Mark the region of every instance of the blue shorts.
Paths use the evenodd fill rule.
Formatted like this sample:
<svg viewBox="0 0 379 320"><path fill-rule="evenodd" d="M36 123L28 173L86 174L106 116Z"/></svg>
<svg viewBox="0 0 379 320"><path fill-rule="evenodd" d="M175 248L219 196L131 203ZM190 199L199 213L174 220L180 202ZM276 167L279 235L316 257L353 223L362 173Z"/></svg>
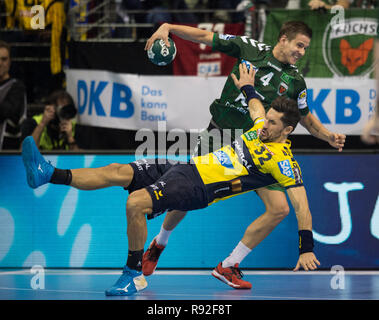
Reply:
<svg viewBox="0 0 379 320"><path fill-rule="evenodd" d="M149 193L152 199L153 205L152 213L146 216L149 220L163 213L167 210L175 210L188 211L203 208L208 206L208 198L206 189L194 164L184 163L177 163L173 165L164 159L143 159L130 163L134 171L134 176L132 181L127 189L130 193L141 188L145 188Z"/></svg>

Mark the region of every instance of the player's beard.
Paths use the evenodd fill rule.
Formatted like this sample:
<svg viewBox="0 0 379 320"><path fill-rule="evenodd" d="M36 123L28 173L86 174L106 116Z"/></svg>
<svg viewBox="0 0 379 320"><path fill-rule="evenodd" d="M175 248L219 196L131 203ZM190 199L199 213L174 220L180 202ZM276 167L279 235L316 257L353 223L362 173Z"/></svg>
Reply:
<svg viewBox="0 0 379 320"><path fill-rule="evenodd" d="M272 133L274 132L269 133L268 131L263 129L261 132L260 136L260 140L265 143L274 142L280 138L281 136L281 132L277 133L279 134ZM262 135L263 131L265 133Z"/></svg>

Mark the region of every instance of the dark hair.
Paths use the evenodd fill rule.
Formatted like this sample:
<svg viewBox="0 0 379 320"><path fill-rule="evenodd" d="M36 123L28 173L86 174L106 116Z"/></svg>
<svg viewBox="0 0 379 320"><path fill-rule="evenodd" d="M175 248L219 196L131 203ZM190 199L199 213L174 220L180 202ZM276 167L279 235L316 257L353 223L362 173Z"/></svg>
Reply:
<svg viewBox="0 0 379 320"><path fill-rule="evenodd" d="M302 34L310 38L311 40L312 36L312 29L305 23L301 21L288 21L283 24L280 30L278 37L278 42L282 36L285 34L290 41L294 39L295 38L297 34Z"/></svg>
<svg viewBox="0 0 379 320"><path fill-rule="evenodd" d="M8 52L9 56L10 55L11 49L11 47L7 42L0 40L0 48L5 48Z"/></svg>
<svg viewBox="0 0 379 320"><path fill-rule="evenodd" d="M75 117L77 113L77 110L74 103L73 99L69 93L67 91L63 90L58 90L53 92L52 92L45 102L46 105L53 105L56 107L57 115L59 119L71 119Z"/></svg>
<svg viewBox="0 0 379 320"><path fill-rule="evenodd" d="M56 90L49 95L45 101L45 104L53 105L57 106L59 101L62 101L63 99L65 105L72 104L74 104L73 98L71 96L67 91L63 90Z"/></svg>
<svg viewBox="0 0 379 320"><path fill-rule="evenodd" d="M293 132L301 118L300 112L299 111L297 102L294 100L284 96L280 96L275 99L271 104L271 108L278 112L283 113L283 115L281 118L282 123L283 121L284 127L291 126L293 127Z"/></svg>

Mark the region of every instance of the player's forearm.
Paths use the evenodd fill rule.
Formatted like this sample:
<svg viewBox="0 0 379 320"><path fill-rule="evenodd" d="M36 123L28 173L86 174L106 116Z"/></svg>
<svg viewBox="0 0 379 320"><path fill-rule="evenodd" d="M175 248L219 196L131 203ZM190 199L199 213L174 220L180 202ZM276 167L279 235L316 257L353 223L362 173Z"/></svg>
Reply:
<svg viewBox="0 0 379 320"><path fill-rule="evenodd" d="M297 211L296 212L295 210L298 223L298 230L312 230L312 217L310 212L308 208L305 209Z"/></svg>
<svg viewBox="0 0 379 320"><path fill-rule="evenodd" d="M206 30L201 29L188 26L180 25L169 24L165 24L165 28L166 26L171 34L172 33L180 37L180 38L194 42L201 43L208 45L208 46L212 46L213 36L214 33Z"/></svg>
<svg viewBox="0 0 379 320"><path fill-rule="evenodd" d="M301 187L296 187L287 189L287 193L296 214L296 217L298 222L298 226L299 230L312 230L312 217L310 212L306 193L305 189L302 185Z"/></svg>
<svg viewBox="0 0 379 320"><path fill-rule="evenodd" d="M264 117L265 113L265 110L261 102L257 99L251 99L249 102L248 108L249 110L250 116L253 121L259 117Z"/></svg>
<svg viewBox="0 0 379 320"><path fill-rule="evenodd" d="M309 112L306 116L301 118L300 123L307 129L309 133L315 137L328 142L331 132L325 128L318 119Z"/></svg>

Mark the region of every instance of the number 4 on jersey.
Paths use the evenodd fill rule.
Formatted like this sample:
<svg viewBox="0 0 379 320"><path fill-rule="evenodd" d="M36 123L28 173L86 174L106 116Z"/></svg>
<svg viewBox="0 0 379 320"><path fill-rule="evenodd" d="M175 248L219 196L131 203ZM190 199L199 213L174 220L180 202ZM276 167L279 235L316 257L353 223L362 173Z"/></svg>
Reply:
<svg viewBox="0 0 379 320"><path fill-rule="evenodd" d="M267 86L274 75L274 73L272 72L269 73L261 77L260 80L262 82L263 86Z"/></svg>

